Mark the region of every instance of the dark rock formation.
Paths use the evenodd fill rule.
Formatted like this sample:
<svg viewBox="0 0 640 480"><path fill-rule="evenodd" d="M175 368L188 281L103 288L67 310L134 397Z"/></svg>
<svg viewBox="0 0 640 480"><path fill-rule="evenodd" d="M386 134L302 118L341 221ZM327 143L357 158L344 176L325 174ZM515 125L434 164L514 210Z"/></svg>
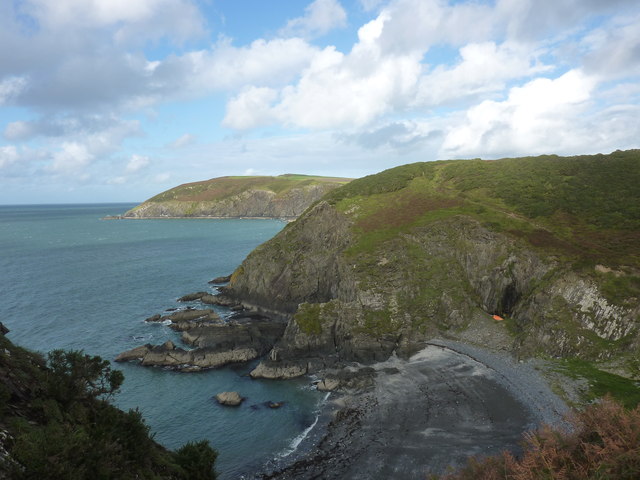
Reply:
<svg viewBox="0 0 640 480"><path fill-rule="evenodd" d="M231 278L231 274L227 276L220 276L213 279L207 283L217 285L221 284L225 284L229 282Z"/></svg>
<svg viewBox="0 0 640 480"><path fill-rule="evenodd" d="M170 341L158 346L144 345L122 353L117 356L115 361L138 361L145 366L161 366L185 372L199 371L203 369L216 368L230 363L247 362L267 353L281 336L285 328L285 324L277 321L271 321L263 317L253 318L240 318L224 323L210 310L181 311L168 317L174 322L169 327L182 332L182 342L198 347L189 351L178 347Z"/></svg>
<svg viewBox="0 0 640 480"><path fill-rule="evenodd" d="M183 296L178 299L179 302L190 302L198 300L200 300L203 296L208 295L208 292L196 292L194 293L188 294Z"/></svg>

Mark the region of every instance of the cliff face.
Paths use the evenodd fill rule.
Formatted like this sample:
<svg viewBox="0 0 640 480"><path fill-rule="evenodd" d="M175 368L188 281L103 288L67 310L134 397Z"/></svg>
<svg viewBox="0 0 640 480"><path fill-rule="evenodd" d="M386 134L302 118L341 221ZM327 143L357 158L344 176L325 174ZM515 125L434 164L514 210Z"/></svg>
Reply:
<svg viewBox="0 0 640 480"><path fill-rule="evenodd" d="M148 200L124 214L126 218L176 217L246 217L295 218L329 191L347 182L347 179L298 176L284 176L282 177L225 177L204 182L184 185L170 190Z"/></svg>
<svg viewBox="0 0 640 480"><path fill-rule="evenodd" d="M368 361L386 358L393 353L410 354L420 342L438 335L495 343L524 355L541 354L603 359L639 351L640 308L635 287L611 295L610 284L638 285L637 264L621 264L637 247L622 245L619 257L603 255L604 259L618 266L614 273L596 262L603 260L583 253L572 243L578 237L564 236L541 216L532 219L487 199L483 191L482 206L472 192L453 191L440 180L452 164L457 170L464 161L427 165L421 175L411 174L405 184L388 189L368 183L370 194L353 182L354 194L345 195L342 189L335 191L247 258L233 276L226 293L251 305L290 316L286 333L257 371L260 376L286 375L295 365L299 374L348 360ZM507 319L498 325L492 318L494 314ZM619 238L638 233L634 229Z"/></svg>

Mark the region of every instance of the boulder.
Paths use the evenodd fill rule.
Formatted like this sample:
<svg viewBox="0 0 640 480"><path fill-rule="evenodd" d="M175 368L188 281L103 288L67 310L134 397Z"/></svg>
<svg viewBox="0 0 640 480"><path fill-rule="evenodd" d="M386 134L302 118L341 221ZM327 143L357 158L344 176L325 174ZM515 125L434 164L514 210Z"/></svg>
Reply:
<svg viewBox="0 0 640 480"><path fill-rule="evenodd" d="M200 298L200 302L207 304L228 307L233 307L238 305L237 301L223 295L214 295L208 294Z"/></svg>
<svg viewBox="0 0 640 480"><path fill-rule="evenodd" d="M209 294L206 292L196 292L194 293L186 294L178 299L179 302L187 302L199 300L204 296Z"/></svg>
<svg viewBox="0 0 640 480"><path fill-rule="evenodd" d="M152 347L152 345L148 344L146 345L140 346L130 350L120 353L115 359L116 362L121 362L135 360L139 360L143 358L149 351Z"/></svg>
<svg viewBox="0 0 640 480"><path fill-rule="evenodd" d="M220 276L215 278L208 282L210 284L224 284L229 282L231 278L231 275L227 275L229 276Z"/></svg>
<svg viewBox="0 0 640 480"><path fill-rule="evenodd" d="M8 328L4 326L2 322L0 322L0 334L5 335L10 332Z"/></svg>
<svg viewBox="0 0 640 480"><path fill-rule="evenodd" d="M252 371L250 372L250 376L255 379L257 378L272 379L287 379L299 377L307 373L307 368L306 364L290 363L263 361Z"/></svg>
<svg viewBox="0 0 640 480"><path fill-rule="evenodd" d="M238 394L240 393L233 391L235 392L222 392L215 395L215 399L217 400L219 404L227 406L239 406L244 399Z"/></svg>
<svg viewBox="0 0 640 480"><path fill-rule="evenodd" d="M338 379L332 378L326 378L322 380L316 385L318 391L333 391L337 389L340 385L340 381Z"/></svg>

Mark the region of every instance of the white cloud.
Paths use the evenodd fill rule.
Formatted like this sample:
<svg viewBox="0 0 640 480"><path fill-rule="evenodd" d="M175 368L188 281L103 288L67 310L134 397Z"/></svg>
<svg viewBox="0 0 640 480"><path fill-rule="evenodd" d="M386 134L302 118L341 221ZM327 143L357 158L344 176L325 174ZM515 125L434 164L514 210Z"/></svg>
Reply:
<svg viewBox="0 0 640 480"><path fill-rule="evenodd" d="M11 76L0 81L0 105L10 103L10 101L24 91L28 84L27 79L23 76Z"/></svg>
<svg viewBox="0 0 640 480"><path fill-rule="evenodd" d="M33 131L32 125L28 122L22 121L15 121L8 124L3 133L4 137L8 140L19 140L27 138L31 136Z"/></svg>
<svg viewBox="0 0 640 480"><path fill-rule="evenodd" d="M6 146L0 146L0 169L4 168L18 161L19 155L16 147L12 145Z"/></svg>
<svg viewBox="0 0 640 480"><path fill-rule="evenodd" d="M227 103L226 113L222 123L225 126L235 129L242 130L273 122L272 103L277 99L278 93L274 89L263 87L250 87Z"/></svg>
<svg viewBox="0 0 640 480"><path fill-rule="evenodd" d="M346 26L347 14L338 0L314 0L305 10L305 15L288 21L286 26L280 31L280 35L289 36L313 37L323 35L333 29Z"/></svg>
<svg viewBox="0 0 640 480"><path fill-rule="evenodd" d="M123 176L117 176L119 177L114 177L107 180L107 184L112 185L122 185L126 183L127 181L127 177Z"/></svg>
<svg viewBox="0 0 640 480"><path fill-rule="evenodd" d="M581 128L583 124L580 120L596 86L596 80L579 70L572 70L555 79L539 78L531 81L521 87L512 87L506 100L500 102L487 100L469 109L463 123L452 128L448 133L442 146L442 151L445 157L474 155L481 151L485 155L500 155L509 152L523 154L546 152L561 152L582 148L591 140Z"/></svg>
<svg viewBox="0 0 640 480"><path fill-rule="evenodd" d="M626 75L640 75L640 16L615 18L612 22L589 33L582 41L582 46L588 50L584 60L586 71L597 74L603 77L614 78Z"/></svg>
<svg viewBox="0 0 640 480"><path fill-rule="evenodd" d="M309 63L316 55L319 49L298 38L288 39L256 40L246 47L234 47L228 39L223 39L210 49L188 53L181 57L170 58L158 65L154 70L153 81L171 88L180 87L187 90L195 89L200 92L207 92L223 89L235 89L250 85L281 85L294 79Z"/></svg>
<svg viewBox="0 0 640 480"><path fill-rule="evenodd" d="M51 31L103 28L110 27L114 29L113 36L117 41L128 41L143 38L158 38L169 35L175 39L182 40L204 33L203 20L197 7L189 0L57 0L26 0L22 6L22 10L36 18L41 26Z"/></svg>
<svg viewBox="0 0 640 480"><path fill-rule="evenodd" d="M167 172L162 172L164 173L160 173L153 176L152 181L156 183L164 183L168 181L171 177L171 174Z"/></svg>
<svg viewBox="0 0 640 480"><path fill-rule="evenodd" d="M229 102L224 124L236 128L248 128L275 121L286 125L309 128L334 128L366 125L381 115L391 112L400 105L405 105L412 96L422 69L419 55L382 55L377 42L388 18L384 14L361 28L358 33L360 40L349 55L345 55L332 48L327 48L315 55L310 64L303 72L299 81L280 90L279 95L275 90L255 87L247 89Z"/></svg>
<svg viewBox="0 0 640 480"><path fill-rule="evenodd" d="M182 148L192 144L196 141L196 138L193 134L186 133L181 136L172 142L168 143L169 148L176 149Z"/></svg>
<svg viewBox="0 0 640 480"><path fill-rule="evenodd" d="M497 45L493 42L467 44L460 49L460 62L452 67L439 65L421 78L415 101L415 105L430 106L440 105L474 96L503 90L507 81L520 78L525 78L550 68L539 64L536 58L536 52L525 46L516 44L507 44Z"/></svg>
<svg viewBox="0 0 640 480"><path fill-rule="evenodd" d="M151 162L150 161L149 157L140 155L133 154L131 157L125 168L125 173L134 173L139 171L149 166Z"/></svg>
<svg viewBox="0 0 640 480"><path fill-rule="evenodd" d="M90 164L94 157L88 150L86 146L75 142L65 142L61 145L61 149L53 154L52 162L47 169L55 173L74 174L80 173L84 168Z"/></svg>

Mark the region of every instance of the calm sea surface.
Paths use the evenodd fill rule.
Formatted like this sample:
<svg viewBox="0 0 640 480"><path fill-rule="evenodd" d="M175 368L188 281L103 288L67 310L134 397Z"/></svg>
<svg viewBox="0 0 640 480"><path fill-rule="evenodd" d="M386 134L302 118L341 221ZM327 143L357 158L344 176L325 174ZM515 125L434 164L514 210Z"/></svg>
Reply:
<svg viewBox="0 0 640 480"><path fill-rule="evenodd" d="M106 205L0 206L0 319L11 331L8 336L17 345L43 352L58 348L77 349L111 360L120 352L145 343L162 343L169 338L179 344L179 336L166 326L145 324L143 319L170 308L180 307L176 299L184 294L209 289L207 281L214 277L231 273L252 249L275 235L285 224L275 220L102 220L105 215L121 214L134 205L112 204ZM220 453L217 468L223 479L239 478L289 451L299 437L314 421L323 396L309 388L307 381L253 381L245 375L252 367L247 366L187 374L129 364L116 364L125 373L125 383L115 403L125 409L139 407L159 443L173 449L191 440L208 439ZM217 392L238 390L248 400L237 409L219 407L212 398ZM263 404L270 401L285 401L283 408L272 410ZM217 309L221 315L229 315L228 311Z"/></svg>

